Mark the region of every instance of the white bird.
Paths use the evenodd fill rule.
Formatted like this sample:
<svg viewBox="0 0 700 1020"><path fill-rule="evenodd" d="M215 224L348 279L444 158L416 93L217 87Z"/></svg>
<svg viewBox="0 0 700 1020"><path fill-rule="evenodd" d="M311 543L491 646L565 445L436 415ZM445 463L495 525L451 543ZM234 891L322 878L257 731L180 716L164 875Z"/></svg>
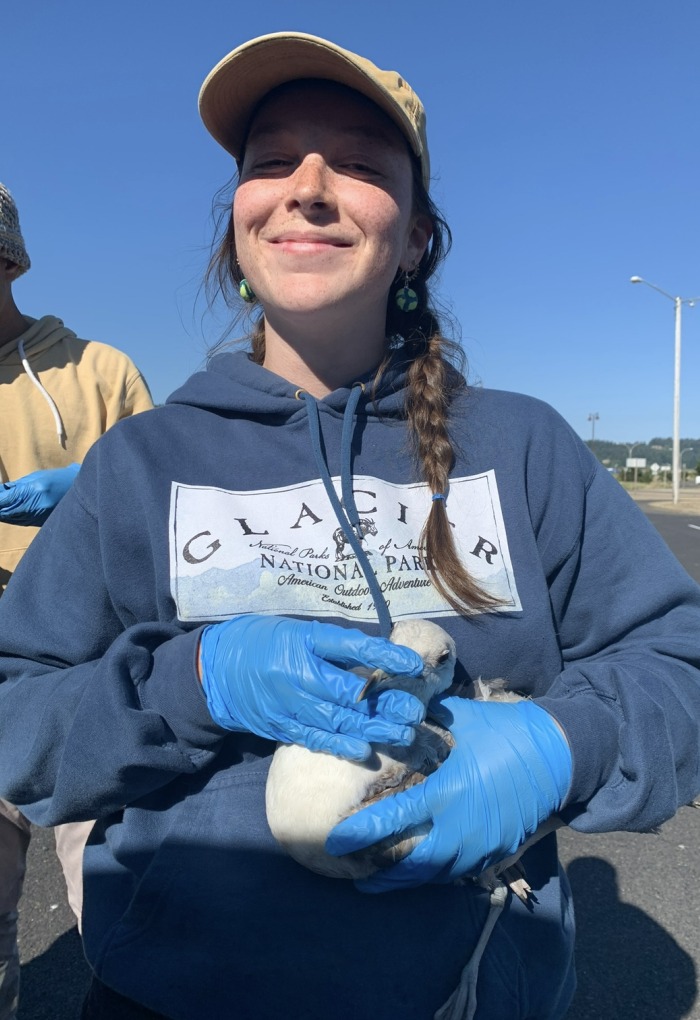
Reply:
<svg viewBox="0 0 700 1020"><path fill-rule="evenodd" d="M406 857L430 830L430 822L386 839L369 848L335 858L325 852L325 841L331 829L341 820L376 801L422 782L443 763L455 743L450 731L428 719L417 728L415 740L409 747L373 743L374 756L369 762L359 763L340 759L324 752L314 752L296 745L277 744L266 786L266 808L269 825L275 838L297 862L324 876L352 879L363 878ZM526 903L531 890L519 857L536 841L565 824L556 815L547 820L514 855L471 878L457 880L457 885L472 880L489 891L491 906L478 943L462 972L459 984L445 1004L435 1014L433 1020L473 1020L476 1009L476 990L480 961L494 927L506 901L508 887ZM397 622L389 640L413 649L423 658L424 670L420 677L390 676L381 671L354 670L368 680L357 700L372 692L394 688L413 694L427 706L432 697L447 690L453 683L456 655L454 640L440 627L426 620ZM505 680L476 680L473 695L477 701L519 702L523 697L508 690ZM464 688L452 693L466 697Z"/></svg>
<svg viewBox="0 0 700 1020"><path fill-rule="evenodd" d="M266 788L267 819L274 837L295 860L311 870L328 877L360 879L404 859L430 830L431 822L386 839L369 848L337 858L325 852L325 841L332 828L346 817L383 798L420 783L440 766L455 744L450 732L429 719L418 727L414 741L409 747L373 743L374 756L367 762L357 763L295 745L279 744L273 757ZM394 688L414 695L427 706L433 696L447 690L453 682L456 657L455 642L441 627L427 620L401 621L394 626L389 640L413 649L423 658L424 670L420 677L390 676L382 671L354 670L367 679L358 701L372 692ZM473 878L478 884L492 891L503 881L517 895L526 902L530 889L518 860L526 848L562 823L553 817L516 854ZM505 680L478 681L474 685L475 699L508 702L521 700L521 696L507 690Z"/></svg>
<svg viewBox="0 0 700 1020"><path fill-rule="evenodd" d="M331 829L343 819L375 801L421 782L444 761L453 745L451 734L437 724L427 721L418 726L413 743L407 747L384 744L372 744L374 755L369 761L360 763L341 759L325 752L316 752L297 745L278 744L270 769L266 791L267 818L273 835L294 859L311 870L326 876L350 879L364 878L403 859L429 831L430 823L379 843L370 848L340 857L333 857L325 852L325 841ZM390 676L381 671L354 670L368 680L358 699L378 690L396 688L416 696L427 706L431 698L449 688L453 681L456 656L455 641L441 628L427 620L397 622L391 633L391 642L413 648L423 658L424 670L420 677Z"/></svg>

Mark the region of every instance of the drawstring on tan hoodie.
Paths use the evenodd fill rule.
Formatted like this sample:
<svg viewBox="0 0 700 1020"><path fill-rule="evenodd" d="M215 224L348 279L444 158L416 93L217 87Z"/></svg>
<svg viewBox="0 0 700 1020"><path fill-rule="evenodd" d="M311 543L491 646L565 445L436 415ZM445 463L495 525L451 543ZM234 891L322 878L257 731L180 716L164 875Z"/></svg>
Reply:
<svg viewBox="0 0 700 1020"><path fill-rule="evenodd" d="M39 380L33 371L26 357L25 353L23 340L19 339L18 349L23 368L31 380L38 389L48 404L52 412L56 426L59 444L65 450L66 436L65 429L58 409L54 401Z"/></svg>

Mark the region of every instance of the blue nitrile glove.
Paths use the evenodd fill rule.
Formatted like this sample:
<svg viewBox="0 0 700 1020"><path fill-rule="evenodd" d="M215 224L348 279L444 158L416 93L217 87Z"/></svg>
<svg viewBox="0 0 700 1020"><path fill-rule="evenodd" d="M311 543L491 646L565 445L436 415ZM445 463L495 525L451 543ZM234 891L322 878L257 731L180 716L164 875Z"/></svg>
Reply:
<svg viewBox="0 0 700 1020"><path fill-rule="evenodd" d="M454 697L431 701L430 713L451 731L456 743L443 765L422 784L386 798L344 820L332 830L325 845L329 853L338 856L363 848L415 825L432 821L433 829L405 860L356 884L363 892L379 892L409 888L429 882L447 883L467 874L475 874L513 854L536 830L538 826L561 807L569 786L572 767L569 745L551 715L529 700L516 703L477 702Z"/></svg>
<svg viewBox="0 0 700 1020"><path fill-rule="evenodd" d="M323 623L299 621L281 617L245 615L205 628L200 639L202 684L211 715L220 726L233 731L249 731L269 739L305 745L308 749L326 751L343 758L366 760L373 754L368 742L386 742L408 746L416 736L413 728L425 717L425 707L417 698L397 690L389 690L370 700L357 701L365 682L334 664L380 668L391 674L418 676L423 672L423 661L415 651L357 631Z"/></svg>
<svg viewBox="0 0 700 1020"><path fill-rule="evenodd" d="M42 526L71 487L80 468L80 464L72 463L69 467L37 471L11 482L0 484L0 522L26 526Z"/></svg>

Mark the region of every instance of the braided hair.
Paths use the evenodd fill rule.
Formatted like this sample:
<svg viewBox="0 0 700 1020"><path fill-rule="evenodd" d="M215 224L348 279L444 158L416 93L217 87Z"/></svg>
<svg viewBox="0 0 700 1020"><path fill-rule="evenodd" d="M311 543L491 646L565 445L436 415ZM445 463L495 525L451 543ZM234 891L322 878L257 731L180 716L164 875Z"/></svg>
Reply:
<svg viewBox="0 0 700 1020"><path fill-rule="evenodd" d="M402 274L398 274L389 294L386 325L387 352L375 378L375 385L398 348L404 352L409 363L406 403L406 416L415 455L420 471L432 494L446 494L455 457L448 426L450 406L457 392L467 387L463 372L465 357L459 345L445 336L431 298L428 283L446 257L451 247L451 231L424 186L419 161L412 156L414 213L428 216L433 228L431 242L423 256L411 284L418 297L416 308L406 313L396 305L395 295L403 285ZM431 507L420 537L424 566L433 586L456 612L466 615L496 609L502 602L482 588L459 559L444 498L431 501ZM230 186L235 178L215 198L214 211L217 228L205 281L205 287L211 303L221 294L227 306L238 313L215 350L224 347L237 322L252 308L253 317L247 338L251 344L253 361L262 365L265 355L265 330L262 310L255 305L242 307L238 291L243 275L237 259Z"/></svg>

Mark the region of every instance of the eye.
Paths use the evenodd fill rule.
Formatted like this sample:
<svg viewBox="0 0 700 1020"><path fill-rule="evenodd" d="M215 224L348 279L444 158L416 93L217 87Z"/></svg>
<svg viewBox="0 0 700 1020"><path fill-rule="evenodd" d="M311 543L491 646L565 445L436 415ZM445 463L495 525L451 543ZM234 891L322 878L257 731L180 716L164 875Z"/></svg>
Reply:
<svg viewBox="0 0 700 1020"><path fill-rule="evenodd" d="M285 167L290 166L293 161L282 158L274 158L272 159L262 160L254 164L253 169L254 171L267 170L274 170Z"/></svg>
<svg viewBox="0 0 700 1020"><path fill-rule="evenodd" d="M449 648L441 653L437 660L438 664L444 664L450 657L450 653Z"/></svg>
<svg viewBox="0 0 700 1020"><path fill-rule="evenodd" d="M356 160L348 159L347 160L338 162L337 167L340 172L351 177L360 179L375 178L382 178L387 175L375 166L367 163L360 159Z"/></svg>

